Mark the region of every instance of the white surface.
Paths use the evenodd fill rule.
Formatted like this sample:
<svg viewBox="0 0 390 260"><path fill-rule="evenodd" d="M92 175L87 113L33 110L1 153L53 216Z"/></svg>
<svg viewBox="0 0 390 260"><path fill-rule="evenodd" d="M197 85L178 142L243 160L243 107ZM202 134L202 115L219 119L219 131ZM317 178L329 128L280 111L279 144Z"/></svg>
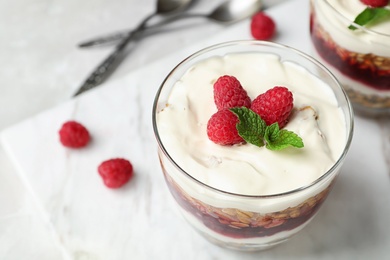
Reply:
<svg viewBox="0 0 390 260"><path fill-rule="evenodd" d="M30 48L25 55L19 54L8 69L0 72L1 88L6 84L9 95L2 104L9 112L2 114L4 126L65 100L63 104L7 129L2 132L2 140L25 185L14 175L13 166L2 156L0 177L0 259L239 259L275 258L324 259L384 258L389 256L390 241L388 219L390 212L390 129L389 120L372 120L357 118L355 136L348 158L332 194L312 223L289 242L271 250L254 254L246 254L222 249L210 244L197 234L172 210L170 195L165 186L156 156L156 147L151 128L151 107L156 89L170 68L188 54L211 43L227 40L249 38L248 21L232 26L206 42L198 43L156 62L129 73L134 68L164 54L158 50L165 49L165 54L205 36L220 32L221 26L201 21L189 31L194 34L189 37L187 30L160 35L161 45L154 44L155 37L140 43L117 72L113 80L73 100L66 101L83 78L110 49L97 49L82 52L74 48L74 41L60 35L48 36L60 24L71 35L70 39L82 39L92 26L97 34L108 20L121 25L125 15L124 6L139 5L138 11L133 13L137 21L150 11L152 1L136 5L134 1L105 2L87 1L76 5L77 1L68 1L61 4L41 1L30 5L20 0L0 4L15 11L24 4L24 16L37 23L15 23L22 27L16 34L26 33L35 44L0 42L8 48ZM279 34L274 41L287 43L306 52L310 51L308 36L308 1L295 0L268 11L278 22ZM122 189L113 191L103 185L95 169L99 162L115 156L124 156L134 163L136 178ZM76 151L65 150L58 144L57 131L61 124L71 118L82 121L91 131L94 140L87 149ZM69 49L59 48L60 57L51 56L56 52L49 49L38 37L43 35L57 42L63 42ZM41 106L28 103L19 106L14 102L21 96L40 102L40 97L45 101ZM68 70L54 73L60 59ZM63 77L68 77L68 82L58 88L48 82L64 82ZM55 14L57 23L42 23L49 16ZM75 13L73 18L58 19L61 13ZM36 22L40 9L46 16ZM147 56L147 46L154 50L154 55ZM42 34L27 33L34 27ZM77 22L83 19L88 25L79 26ZM118 28L113 25L104 27L108 31ZM11 70L13 66L21 66L26 69ZM43 90L43 86L53 86L53 92L47 89ZM166 41L174 36L175 45ZM53 54L44 59L42 53ZM17 106L19 115L11 109ZM75 19L74 24L68 25L70 19ZM3 50L7 58L12 54ZM108 11L116 10L115 16ZM85 54L85 61L79 60ZM299 9L303 11L290 13Z"/></svg>
<svg viewBox="0 0 390 260"><path fill-rule="evenodd" d="M110 46L80 51L75 45L81 41L99 35L133 27L143 18L154 11L156 0L86 0L81 2L77 0L42 0L38 1L24 0L0 0L0 34L2 39L0 43L0 56L4 66L0 70L0 130L38 113L68 100L85 78L100 61L113 50ZM2 146L0 147L0 259L60 259L59 251L52 240L50 227L37 211L37 207L16 173L16 170L6 155ZM120 78L133 70L203 38L208 37L225 27L199 19L188 21L192 26L183 26L179 23L173 26L175 30L167 29L163 32L144 39L130 49L131 53L112 76L109 81ZM198 0L191 8L190 12L207 12L224 0ZM278 3L286 0L265 0L269 3Z"/></svg>

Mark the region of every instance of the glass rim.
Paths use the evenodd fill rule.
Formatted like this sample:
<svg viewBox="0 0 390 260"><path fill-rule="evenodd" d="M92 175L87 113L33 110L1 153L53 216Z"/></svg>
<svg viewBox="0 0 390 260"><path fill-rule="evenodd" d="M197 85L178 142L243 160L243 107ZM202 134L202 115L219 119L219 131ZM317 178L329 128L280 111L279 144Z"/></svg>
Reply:
<svg viewBox="0 0 390 260"><path fill-rule="evenodd" d="M390 33L388 34L383 32L379 32L366 27L358 24L353 21L347 17L330 4L331 3L327 0L321 0L326 3L325 4L335 12L338 16L347 21L353 26L361 30L370 34L374 34L379 35L386 37L390 37ZM313 0L316 1L318 0Z"/></svg>
<svg viewBox="0 0 390 260"><path fill-rule="evenodd" d="M250 40L236 40L215 44L199 50L185 58L172 69L165 78L158 89L153 102L152 115L152 122L154 134L159 147L163 153L173 165L176 168L186 177L194 181L200 185L215 192L225 195L246 198L258 199L261 198L275 198L293 194L306 190L324 180L334 172L344 160L350 147L354 130L354 115L352 106L346 93L335 76L321 63L312 57L292 47L283 44L266 41ZM255 45L266 46L291 51L298 55L310 61L317 66L333 80L341 91L346 102L349 119L346 118L350 127L347 133L346 143L342 153L333 165L328 170L315 180L308 184L285 192L263 195L252 195L236 193L227 191L213 187L197 179L187 172L181 167L176 162L170 155L166 149L160 137L156 120L158 112L158 102L162 91L167 81L179 68L193 59L203 54L213 50L238 45Z"/></svg>

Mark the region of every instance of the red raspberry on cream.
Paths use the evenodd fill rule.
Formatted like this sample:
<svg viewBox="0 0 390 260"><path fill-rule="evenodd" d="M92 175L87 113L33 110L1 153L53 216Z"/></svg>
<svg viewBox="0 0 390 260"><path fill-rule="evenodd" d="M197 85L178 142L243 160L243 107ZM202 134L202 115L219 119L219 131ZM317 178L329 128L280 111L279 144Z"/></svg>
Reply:
<svg viewBox="0 0 390 260"><path fill-rule="evenodd" d="M238 79L233 76L225 75L218 78L218 79L214 84L214 100L216 105L219 110L226 108L240 107L244 106L249 108L251 105L251 101L245 90L242 86Z"/></svg>
<svg viewBox="0 0 390 260"><path fill-rule="evenodd" d="M371 7L383 7L389 4L389 0L360 0L362 3Z"/></svg>
<svg viewBox="0 0 390 260"><path fill-rule="evenodd" d="M255 99L253 100L251 108L255 113L259 114L261 118L265 121L268 126L276 122L279 124L279 128L283 128L286 124L290 115L291 111L293 107L293 96L291 92L287 88L278 86L271 89L260 95Z"/></svg>
<svg viewBox="0 0 390 260"><path fill-rule="evenodd" d="M210 140L217 144L224 145L231 145L241 143L244 141L238 134L236 127L238 120L237 116L232 113L229 109L223 109L213 114L208 122L207 127L207 134Z"/></svg>

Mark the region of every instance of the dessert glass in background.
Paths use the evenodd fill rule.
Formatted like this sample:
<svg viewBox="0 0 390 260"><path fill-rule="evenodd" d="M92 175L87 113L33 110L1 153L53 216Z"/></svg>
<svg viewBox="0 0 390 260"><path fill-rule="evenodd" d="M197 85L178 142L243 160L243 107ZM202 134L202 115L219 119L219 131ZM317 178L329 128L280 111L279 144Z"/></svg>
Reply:
<svg viewBox="0 0 390 260"><path fill-rule="evenodd" d="M347 92L356 112L362 115L375 116L386 116L390 115L390 19L385 20L365 26L360 26L353 23L355 17L367 7L359 0L349 0L345 1L337 0L312 0L311 5L310 28L311 37L314 48L315 57L329 67L332 72L338 79ZM352 24L358 29L352 30L348 28Z"/></svg>
<svg viewBox="0 0 390 260"><path fill-rule="evenodd" d="M238 41L219 44L202 50L188 57L172 70L160 87L155 98L153 110L153 126L159 149L158 153L162 169L166 182L179 210L187 221L201 234L215 244L229 248L246 251L263 250L283 242L306 226L313 218L329 193L344 161L352 139L353 125L352 109L347 96L334 76L320 63L308 56L289 47L269 42L253 41ZM289 148L282 151L272 151L249 144L229 146L221 146L213 143L208 139L206 131L207 120L216 110L213 98L213 84L220 75L229 74L237 77L252 98L277 84L282 84L292 91L297 105L286 128L302 135L306 147L301 149Z"/></svg>

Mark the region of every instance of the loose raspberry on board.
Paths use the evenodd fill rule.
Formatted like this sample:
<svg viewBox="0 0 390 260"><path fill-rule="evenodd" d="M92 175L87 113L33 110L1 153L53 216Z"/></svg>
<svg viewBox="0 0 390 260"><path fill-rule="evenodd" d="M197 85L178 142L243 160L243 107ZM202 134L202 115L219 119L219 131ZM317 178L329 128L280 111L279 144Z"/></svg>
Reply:
<svg viewBox="0 0 390 260"><path fill-rule="evenodd" d="M276 25L272 18L263 12L258 12L252 17L250 27L251 33L254 38L258 40L269 40L274 36L276 29Z"/></svg>
<svg viewBox="0 0 390 260"><path fill-rule="evenodd" d="M101 163L98 167L98 173L102 178L105 185L109 188L118 188L122 186L128 182L134 175L133 171L133 167L131 163L127 160L122 158L116 158L114 159L107 160Z"/></svg>
<svg viewBox="0 0 390 260"><path fill-rule="evenodd" d="M64 123L59 131L60 142L66 147L73 148L80 148L84 147L89 143L90 139L90 135L87 129L81 124L75 121L69 121Z"/></svg>

